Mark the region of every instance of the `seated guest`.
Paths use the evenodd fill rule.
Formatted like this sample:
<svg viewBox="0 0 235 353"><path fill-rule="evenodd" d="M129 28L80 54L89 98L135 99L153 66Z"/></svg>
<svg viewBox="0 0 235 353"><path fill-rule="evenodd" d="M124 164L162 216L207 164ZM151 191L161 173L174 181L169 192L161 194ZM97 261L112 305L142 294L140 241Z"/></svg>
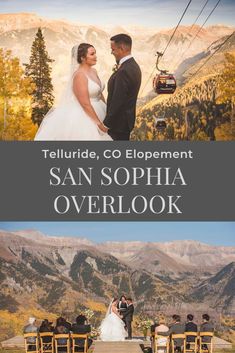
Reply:
<svg viewBox="0 0 235 353"><path fill-rule="evenodd" d="M23 332L24 334L29 333L38 333L38 327L36 325L36 319L34 317L30 317L28 321L28 324L23 328ZM31 344L28 346L28 350L31 351L35 351L36 349L36 344L35 346L36 341L36 337L28 337L27 340L27 344Z"/></svg>
<svg viewBox="0 0 235 353"><path fill-rule="evenodd" d="M212 323L210 322L210 318L208 314L203 314L202 316L203 322L200 327L200 332L214 332L214 327ZM207 343L211 342L211 337L205 337L207 336L203 337L202 338L202 342L206 342ZM206 344L203 344L202 347L204 349L208 349Z"/></svg>
<svg viewBox="0 0 235 353"><path fill-rule="evenodd" d="M155 335L159 334L161 332L168 332L169 329L167 325L166 327L166 322L164 317L160 317L158 321L158 325L155 328ZM166 352L166 348L164 348L167 344L167 338L163 337L159 337L158 339L157 337L157 344L160 348L157 351L157 353L164 353Z"/></svg>
<svg viewBox="0 0 235 353"><path fill-rule="evenodd" d="M50 322L46 319L44 320L43 320L40 327L39 328L39 333L50 333L54 331L54 329L52 325L52 322ZM44 348L46 349L50 349L51 347L50 343L52 342L52 338L50 337L42 337L43 343L48 343L48 345Z"/></svg>
<svg viewBox="0 0 235 353"><path fill-rule="evenodd" d="M185 325L180 323L181 319L179 315L174 315L172 316L173 322L173 324L172 324L167 332L157 332L161 335L166 336L170 336L173 334L184 334L185 330ZM173 341L175 342L175 348L176 352L181 353L181 348L183 344L183 339L177 339Z"/></svg>
<svg viewBox="0 0 235 353"><path fill-rule="evenodd" d="M198 331L197 326L198 325L193 322L194 316L192 314L188 314L187 317L187 321L185 325L185 332L196 332ZM187 336L187 340L186 347L188 349L190 349L190 342L195 342L195 337L193 336Z"/></svg>
<svg viewBox="0 0 235 353"><path fill-rule="evenodd" d="M91 332L91 326L86 324L85 325L86 319L87 318L83 315L79 315L76 319L76 323L72 325L72 333L77 334L86 334ZM75 347L75 351L79 352L83 352L84 348L85 339L76 339L75 342L79 347ZM88 348L90 347L92 343L92 339L88 338Z"/></svg>
<svg viewBox="0 0 235 353"><path fill-rule="evenodd" d="M54 330L54 333L57 334L69 334L70 332L68 328L66 326L66 321L63 317L59 317L56 322L56 326ZM66 345L67 343L67 339L65 338L60 338L57 341L59 346L60 345ZM62 352L66 350L65 349L64 347L58 347L58 350Z"/></svg>
<svg viewBox="0 0 235 353"><path fill-rule="evenodd" d="M52 332L54 331L54 327L52 326L52 322L49 322L48 319L44 319L46 320L43 320L39 328L39 332Z"/></svg>
<svg viewBox="0 0 235 353"><path fill-rule="evenodd" d="M63 317L59 317L56 321L56 325L54 331L55 334L65 334L70 332L69 328L68 327L67 322Z"/></svg>
<svg viewBox="0 0 235 353"><path fill-rule="evenodd" d="M72 328L72 324L65 318L64 319L65 323L65 326L70 332Z"/></svg>

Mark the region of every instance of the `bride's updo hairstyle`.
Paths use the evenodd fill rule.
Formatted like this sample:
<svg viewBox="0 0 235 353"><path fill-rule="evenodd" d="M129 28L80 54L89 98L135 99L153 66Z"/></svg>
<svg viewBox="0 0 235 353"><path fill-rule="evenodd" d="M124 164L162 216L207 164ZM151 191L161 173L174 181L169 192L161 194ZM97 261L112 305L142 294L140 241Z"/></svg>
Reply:
<svg viewBox="0 0 235 353"><path fill-rule="evenodd" d="M112 304L113 303L115 302L119 299L117 298L113 298Z"/></svg>
<svg viewBox="0 0 235 353"><path fill-rule="evenodd" d="M94 46L90 44L86 43L82 43L78 46L77 53L77 61L80 65L82 62L82 58L86 58L88 51L89 48L92 47L94 48Z"/></svg>

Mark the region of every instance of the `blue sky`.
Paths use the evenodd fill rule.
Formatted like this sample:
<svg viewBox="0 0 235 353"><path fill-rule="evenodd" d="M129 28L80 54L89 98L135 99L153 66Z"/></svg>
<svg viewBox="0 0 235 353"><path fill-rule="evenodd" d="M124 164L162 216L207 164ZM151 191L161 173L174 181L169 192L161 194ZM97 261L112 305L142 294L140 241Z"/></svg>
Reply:
<svg viewBox="0 0 235 353"><path fill-rule="evenodd" d="M11 231L26 229L35 229L49 235L66 236L78 236L85 237L95 242L114 241L136 241L134 240L154 242L155 241L160 242L185 239L195 240L214 245L235 246L235 222L0 222L0 229Z"/></svg>
<svg viewBox="0 0 235 353"><path fill-rule="evenodd" d="M71 21L97 25L106 25L110 24L117 25L137 25L152 26L161 28L166 27L174 27L177 23L189 0L81 0L34 0L0 0L0 13L25 12L33 12L45 17L57 19L66 19ZM235 25L234 15L235 11L235 0L222 0L208 22L208 24L219 24ZM206 0L193 0L183 21L182 24L191 25L194 21L200 11ZM214 5L216 4L217 0L210 0L207 5L198 23L202 24Z"/></svg>

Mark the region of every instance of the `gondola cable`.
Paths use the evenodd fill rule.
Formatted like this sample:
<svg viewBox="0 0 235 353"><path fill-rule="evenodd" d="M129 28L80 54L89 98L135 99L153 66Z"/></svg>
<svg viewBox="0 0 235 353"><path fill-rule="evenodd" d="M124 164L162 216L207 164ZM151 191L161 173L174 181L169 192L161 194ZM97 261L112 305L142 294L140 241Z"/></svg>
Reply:
<svg viewBox="0 0 235 353"><path fill-rule="evenodd" d="M164 55L172 40L182 20L184 16L187 11L188 8L192 1L193 0L190 0L187 5L177 25L174 30L173 34L172 34L170 39L167 44L164 51L163 50L162 56Z"/></svg>
<svg viewBox="0 0 235 353"><path fill-rule="evenodd" d="M197 22L197 21L200 17L204 10L206 6L210 0L206 0L205 4L204 4L199 13L197 17L192 25L189 30L188 34L190 34L194 26ZM188 46L184 51L182 55L181 54L180 58L174 66L173 64L173 70L171 71L174 71L178 66L181 60L181 58L183 58L185 54L188 49ZM186 40L186 37L182 44L183 45Z"/></svg>
<svg viewBox="0 0 235 353"><path fill-rule="evenodd" d="M177 25L174 30L174 31L169 40L163 52L163 53L162 57L164 55L172 40L182 20L186 13L188 8L192 1L193 0L189 0L189 1L179 21ZM155 70L155 66L151 73L149 77L141 91L141 95L140 93L141 96L143 92L150 80Z"/></svg>
<svg viewBox="0 0 235 353"><path fill-rule="evenodd" d="M210 0L206 0L205 4L203 6L194 22L190 28L189 32L189 34L196 23L197 21L200 17L204 10L206 6Z"/></svg>
<svg viewBox="0 0 235 353"><path fill-rule="evenodd" d="M199 33L200 33L202 29L205 25L209 19L212 14L215 10L219 4L221 0L218 0L217 2L211 11L202 25L201 25L193 39L191 40L188 46L181 57L182 58L184 54L188 51L194 41L197 37Z"/></svg>
<svg viewBox="0 0 235 353"><path fill-rule="evenodd" d="M196 38L201 31L202 29L205 25L207 21L208 21L210 17L213 13L219 4L221 0L218 0L217 2L207 17L199 29L194 37L189 44L186 50L184 53L184 55L186 51L189 49Z"/></svg>
<svg viewBox="0 0 235 353"><path fill-rule="evenodd" d="M235 33L235 31L230 35L228 36L224 42L220 44L220 45L207 59L198 69L194 74L193 73L191 77L190 75L190 79L191 79L198 74L198 73L211 58L223 47L226 43Z"/></svg>

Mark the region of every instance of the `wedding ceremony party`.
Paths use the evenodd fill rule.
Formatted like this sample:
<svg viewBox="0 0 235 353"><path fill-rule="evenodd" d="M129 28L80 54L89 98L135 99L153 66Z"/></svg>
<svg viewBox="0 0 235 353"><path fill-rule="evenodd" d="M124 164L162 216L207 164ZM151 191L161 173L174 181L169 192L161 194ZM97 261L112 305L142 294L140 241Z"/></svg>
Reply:
<svg viewBox="0 0 235 353"><path fill-rule="evenodd" d="M188 0L126 1L90 0L83 2L72 0L67 3L61 0L46 1L12 0L0 0L1 9L0 20L0 140L5 141L179 141L230 141L235 139L234 85L235 75L235 26L234 17L235 3L231 0Z"/></svg>
<svg viewBox="0 0 235 353"><path fill-rule="evenodd" d="M191 351L212 353L233 352L235 341L235 299L234 295L235 271L235 263L234 222L28 222L0 222L0 233L0 345L3 353L14 348L14 353L33 352L107 352L135 353L146 352L172 353L177 352L185 353Z"/></svg>

